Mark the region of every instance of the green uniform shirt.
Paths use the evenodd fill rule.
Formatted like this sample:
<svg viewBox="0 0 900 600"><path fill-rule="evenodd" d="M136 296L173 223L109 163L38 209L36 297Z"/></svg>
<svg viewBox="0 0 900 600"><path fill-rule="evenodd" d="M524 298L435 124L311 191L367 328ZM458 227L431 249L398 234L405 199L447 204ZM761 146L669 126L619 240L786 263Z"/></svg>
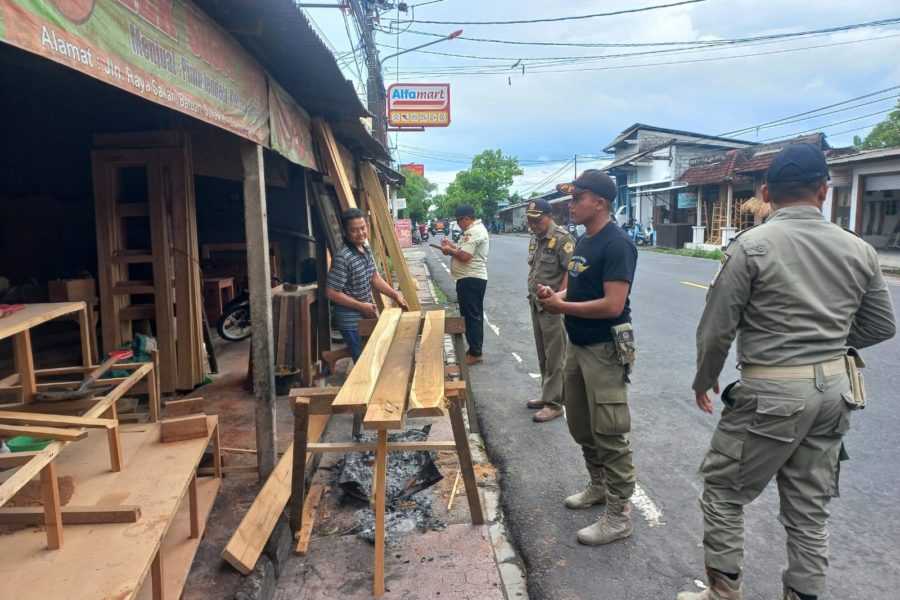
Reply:
<svg viewBox="0 0 900 600"><path fill-rule="evenodd" d="M528 278L529 297L536 297L536 289L538 284L549 286L555 291L559 290L568 268L568 264L573 254L575 245L572 237L566 229L553 223L542 237L533 234L529 245L528 262L530 267Z"/></svg>
<svg viewBox="0 0 900 600"><path fill-rule="evenodd" d="M863 348L888 339L895 334L894 314L890 294L881 272L876 251L859 237L826 220L818 209L810 205L780 208L763 224L745 231L731 242L707 294L706 306L697 331L697 372L693 387L695 391L708 391L717 380L736 335L739 364L744 365L783 366L811 365L838 358L846 353L848 346Z"/></svg>

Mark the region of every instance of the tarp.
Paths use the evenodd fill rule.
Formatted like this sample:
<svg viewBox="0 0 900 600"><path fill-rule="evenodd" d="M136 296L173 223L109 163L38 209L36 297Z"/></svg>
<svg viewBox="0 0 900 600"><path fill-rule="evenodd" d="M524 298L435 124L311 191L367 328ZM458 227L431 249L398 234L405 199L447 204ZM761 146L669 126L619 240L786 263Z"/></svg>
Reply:
<svg viewBox="0 0 900 600"><path fill-rule="evenodd" d="M265 71L242 47L203 12L186 0L0 0L0 40L60 63L146 99L228 130L242 137L264 145L269 145L269 104Z"/></svg>
<svg viewBox="0 0 900 600"><path fill-rule="evenodd" d="M313 142L310 117L303 108L296 104L289 95L277 82L269 78L269 97L271 137L271 148L292 162L314 170L318 170L313 149Z"/></svg>

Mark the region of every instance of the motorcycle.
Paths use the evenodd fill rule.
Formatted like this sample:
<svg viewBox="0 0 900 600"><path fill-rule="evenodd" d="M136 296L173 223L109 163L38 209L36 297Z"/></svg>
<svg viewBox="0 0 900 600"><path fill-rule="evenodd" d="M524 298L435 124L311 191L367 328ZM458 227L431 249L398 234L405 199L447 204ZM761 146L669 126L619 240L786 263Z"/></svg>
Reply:
<svg viewBox="0 0 900 600"><path fill-rule="evenodd" d="M221 338L230 342L238 342L248 338L251 334L250 294L248 289L243 289L223 307L223 311L217 323L217 330ZM277 285L282 282L273 276L272 281L273 286Z"/></svg>
<svg viewBox="0 0 900 600"><path fill-rule="evenodd" d="M421 241L426 241L430 238L428 229L424 224L420 224L418 228L419 233Z"/></svg>

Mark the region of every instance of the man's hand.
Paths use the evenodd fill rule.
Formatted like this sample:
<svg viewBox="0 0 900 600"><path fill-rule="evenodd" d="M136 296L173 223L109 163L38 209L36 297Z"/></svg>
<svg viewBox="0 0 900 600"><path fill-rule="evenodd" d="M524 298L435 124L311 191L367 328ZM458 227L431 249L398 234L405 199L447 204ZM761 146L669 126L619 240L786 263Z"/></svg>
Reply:
<svg viewBox="0 0 900 600"><path fill-rule="evenodd" d="M372 303L361 303L360 311L365 318L378 318L378 310L376 305Z"/></svg>
<svg viewBox="0 0 900 600"><path fill-rule="evenodd" d="M541 292L538 290L539 297L539 301L541 304L544 311L551 314L562 314L565 302L562 292L554 293L551 291L550 295L543 298L540 297Z"/></svg>
<svg viewBox="0 0 900 600"><path fill-rule="evenodd" d="M707 390L702 392L695 392L695 398L697 406L704 412L711 414L713 413L713 403L709 396ZM718 382L716 382L712 389L715 394L719 394L720 390Z"/></svg>
<svg viewBox="0 0 900 600"><path fill-rule="evenodd" d="M456 250L456 246L445 237L441 242L441 249L442 253L446 256L453 254Z"/></svg>
<svg viewBox="0 0 900 600"><path fill-rule="evenodd" d="M554 292L552 288L548 286L542 284L538 284L536 290L536 294L538 299L545 299L550 297Z"/></svg>
<svg viewBox="0 0 900 600"><path fill-rule="evenodd" d="M401 292L396 292L393 298L395 302L402 310L407 311L409 310L409 306Z"/></svg>

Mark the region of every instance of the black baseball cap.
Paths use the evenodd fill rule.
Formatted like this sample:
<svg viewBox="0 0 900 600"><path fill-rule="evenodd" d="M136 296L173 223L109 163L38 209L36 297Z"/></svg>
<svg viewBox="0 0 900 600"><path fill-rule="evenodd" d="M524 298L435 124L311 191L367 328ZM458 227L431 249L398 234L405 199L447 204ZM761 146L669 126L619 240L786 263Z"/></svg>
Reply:
<svg viewBox="0 0 900 600"><path fill-rule="evenodd" d="M790 144L784 148L775 156L766 173L766 183L781 183L810 182L828 178L828 167L824 153L814 145L806 143Z"/></svg>
<svg viewBox="0 0 900 600"><path fill-rule="evenodd" d="M455 218L457 219L465 217L475 217L475 212L474 208L470 205L459 205L455 210Z"/></svg>
<svg viewBox="0 0 900 600"><path fill-rule="evenodd" d="M617 195L617 187L615 181L607 174L597 169L588 169L578 176L575 181L558 185L557 190L563 193L574 195L581 191L590 191L610 202L614 201Z"/></svg>
<svg viewBox="0 0 900 600"><path fill-rule="evenodd" d="M552 208L550 202L544 199L536 199L529 202L526 212L526 216L529 218L538 218L544 215L552 213Z"/></svg>

